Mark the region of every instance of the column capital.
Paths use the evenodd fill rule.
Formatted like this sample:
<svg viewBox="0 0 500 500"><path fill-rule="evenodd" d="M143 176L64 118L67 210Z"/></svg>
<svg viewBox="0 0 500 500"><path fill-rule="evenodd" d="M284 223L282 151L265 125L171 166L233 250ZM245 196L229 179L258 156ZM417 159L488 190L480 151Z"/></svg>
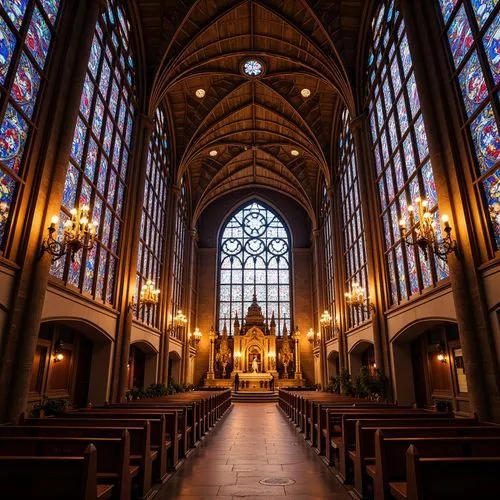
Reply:
<svg viewBox="0 0 500 500"><path fill-rule="evenodd" d="M192 227L194 228L191 228L190 233L192 240L195 242L199 241L199 237L198 232L196 227Z"/></svg>
<svg viewBox="0 0 500 500"><path fill-rule="evenodd" d="M139 113L139 118L140 122L144 129L149 130L147 131L152 131L154 130L155 122L154 117L151 116L147 114L141 113L140 115Z"/></svg>
<svg viewBox="0 0 500 500"><path fill-rule="evenodd" d="M350 122L350 126L353 132L358 131L365 122L366 122L367 116L366 112L363 111L358 115L356 117L352 118Z"/></svg>

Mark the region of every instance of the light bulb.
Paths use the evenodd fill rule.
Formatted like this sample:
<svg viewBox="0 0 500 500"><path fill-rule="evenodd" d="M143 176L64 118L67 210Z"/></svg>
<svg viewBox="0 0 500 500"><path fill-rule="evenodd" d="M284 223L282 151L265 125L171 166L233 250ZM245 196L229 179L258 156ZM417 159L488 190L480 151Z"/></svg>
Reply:
<svg viewBox="0 0 500 500"><path fill-rule="evenodd" d="M58 224L59 220L59 217L57 215L53 215L55 216L52 216L51 220L51 224L55 225Z"/></svg>

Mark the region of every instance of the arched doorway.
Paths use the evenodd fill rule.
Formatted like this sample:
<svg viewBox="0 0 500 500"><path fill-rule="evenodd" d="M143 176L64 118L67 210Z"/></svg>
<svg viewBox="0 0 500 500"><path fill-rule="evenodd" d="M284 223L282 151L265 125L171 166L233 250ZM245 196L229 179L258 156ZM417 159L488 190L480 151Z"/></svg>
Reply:
<svg viewBox="0 0 500 500"><path fill-rule="evenodd" d="M442 320L428 320L415 323L403 330L392 342L392 352L394 363L396 392L398 400L405 403L415 403L420 407L431 407L435 405L451 409L458 413L466 414L470 413L467 379L463 359L463 355L456 323Z"/></svg>
<svg viewBox="0 0 500 500"><path fill-rule="evenodd" d="M105 334L89 323L73 320L66 321L48 321L41 324L35 353L33 361L29 391L28 402L33 403L40 400L45 395L50 399L69 399L74 407L85 407L89 402L102 403L107 400L107 393L112 342Z"/></svg>
<svg viewBox="0 0 500 500"><path fill-rule="evenodd" d="M181 356L175 351L170 351L169 354L168 377L168 379L176 383L181 383Z"/></svg>
<svg viewBox="0 0 500 500"><path fill-rule="evenodd" d="M328 380L331 380L332 378L337 376L340 372L339 359L339 355L338 351L333 350L328 354L327 361L327 370Z"/></svg>
<svg viewBox="0 0 500 500"><path fill-rule="evenodd" d="M368 367L373 374L376 368L374 346L372 342L365 340L361 340L353 346L349 353L351 374L354 377L358 375L362 366Z"/></svg>
<svg viewBox="0 0 500 500"><path fill-rule="evenodd" d="M129 357L127 365L128 374L127 381L127 388L129 389L133 387L146 387L155 382L156 378L157 362L158 354L154 348L149 344L145 342L139 341L140 342L135 342L130 345Z"/></svg>

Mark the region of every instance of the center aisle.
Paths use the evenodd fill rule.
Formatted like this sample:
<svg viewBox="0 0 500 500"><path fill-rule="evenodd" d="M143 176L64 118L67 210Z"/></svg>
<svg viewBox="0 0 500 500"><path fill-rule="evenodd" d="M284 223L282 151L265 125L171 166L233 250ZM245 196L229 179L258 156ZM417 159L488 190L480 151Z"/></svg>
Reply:
<svg viewBox="0 0 500 500"><path fill-rule="evenodd" d="M216 498L220 500L239 499L286 498L290 500L350 500L350 497L300 435L296 434L274 403L234 403L232 412L219 424L215 430L199 447L195 453L179 471L169 480L156 498L162 500L173 499L186 500L191 499L195 500ZM266 486L258 482L267 478L274 479L290 479L296 483L288 486Z"/></svg>

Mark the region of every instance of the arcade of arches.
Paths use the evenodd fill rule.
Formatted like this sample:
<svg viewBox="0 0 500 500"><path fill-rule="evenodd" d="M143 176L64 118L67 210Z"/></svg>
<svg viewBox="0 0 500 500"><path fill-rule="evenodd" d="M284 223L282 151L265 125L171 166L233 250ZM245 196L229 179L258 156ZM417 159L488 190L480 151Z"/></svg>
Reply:
<svg viewBox="0 0 500 500"><path fill-rule="evenodd" d="M230 386L238 372L241 389L266 390L271 386L323 386L346 369L355 377L362 366L387 377L391 399L428 408L443 400L459 415L477 414L484 419L500 422L500 2L493 0L343 0L339 1L267 0L87 0L0 1L0 422L12 421L44 396L71 399L75 406L122 400L129 389L159 383ZM362 304L352 305L344 294L363 289Z"/></svg>

